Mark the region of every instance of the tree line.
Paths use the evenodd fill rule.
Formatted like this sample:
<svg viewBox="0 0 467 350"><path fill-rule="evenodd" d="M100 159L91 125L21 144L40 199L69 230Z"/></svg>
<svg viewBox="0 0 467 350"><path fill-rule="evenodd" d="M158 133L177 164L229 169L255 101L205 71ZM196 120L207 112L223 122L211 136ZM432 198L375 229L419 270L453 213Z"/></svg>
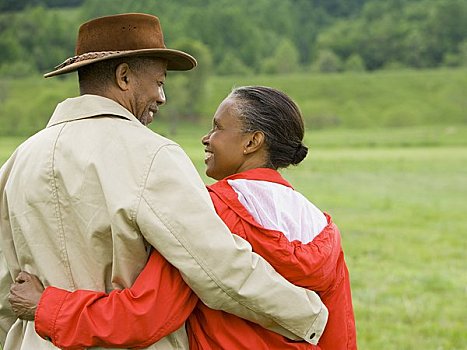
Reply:
<svg viewBox="0 0 467 350"><path fill-rule="evenodd" d="M272 74L311 70L326 72L353 70L357 71L407 67L426 68L467 65L467 2L463 0L272 0L177 0L165 1L143 0L136 1L118 0L14 0L0 0L0 73L4 76L19 76L39 72L43 73L73 54L77 27L86 20L99 16L125 12L143 12L155 14L161 19L167 45L174 48L180 43L187 43L202 50L204 59L212 64L210 70L216 74Z"/></svg>

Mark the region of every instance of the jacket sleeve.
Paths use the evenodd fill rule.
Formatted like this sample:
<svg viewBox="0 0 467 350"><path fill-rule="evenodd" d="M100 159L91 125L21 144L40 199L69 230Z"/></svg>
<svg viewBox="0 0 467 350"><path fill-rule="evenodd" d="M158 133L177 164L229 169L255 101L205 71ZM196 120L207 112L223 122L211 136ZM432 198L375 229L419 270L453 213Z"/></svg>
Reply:
<svg viewBox="0 0 467 350"><path fill-rule="evenodd" d="M314 240L306 244L299 241L289 241L283 233L276 231L258 228L250 225L246 221L241 221L243 226L246 226L245 233L246 238L252 246L254 251L262 256L282 275L292 283L319 292L325 292L336 278L336 267L341 251L341 241L339 232L336 226L331 221L326 227Z"/></svg>
<svg viewBox="0 0 467 350"><path fill-rule="evenodd" d="M8 204L4 189L6 185L6 180L11 169L16 151L5 164L0 169L0 349L4 346L7 333L17 318L11 309L8 299L9 291L10 287L13 282L13 277L20 271L15 252L10 223L9 221ZM6 262L9 261L10 265Z"/></svg>
<svg viewBox="0 0 467 350"><path fill-rule="evenodd" d="M277 273L263 258L252 252L250 244L241 238L232 234L215 212L207 191L193 165L184 152L176 145L168 145L163 147L156 153L143 190L135 221L145 238L172 264L181 272L183 278L206 305L214 309L219 309L252 321L292 339L303 339L315 345L325 328L328 312L316 293L293 285Z"/></svg>
<svg viewBox="0 0 467 350"><path fill-rule="evenodd" d="M132 287L124 290L115 290L108 294L100 292L81 290L70 292L53 287L48 287L43 294L36 312L35 325L36 331L41 337L50 339L57 347L68 350L99 346L111 346L129 348L144 348L164 337L181 327L192 311L198 300L196 296L185 283L176 269L171 265L157 252L153 250L147 264L136 280Z"/></svg>
<svg viewBox="0 0 467 350"><path fill-rule="evenodd" d="M12 311L10 305L8 301L9 289L13 282L2 251L2 246L0 243L0 350L4 346L6 338L8 331L12 325L17 319L15 315Z"/></svg>

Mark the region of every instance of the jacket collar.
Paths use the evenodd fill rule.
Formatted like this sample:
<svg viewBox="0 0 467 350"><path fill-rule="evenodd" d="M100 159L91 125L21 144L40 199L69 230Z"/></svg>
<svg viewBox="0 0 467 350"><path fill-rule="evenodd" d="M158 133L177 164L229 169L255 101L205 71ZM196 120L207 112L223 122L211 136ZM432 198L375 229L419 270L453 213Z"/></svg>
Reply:
<svg viewBox="0 0 467 350"><path fill-rule="evenodd" d="M240 173L234 174L225 178L221 181L229 180L242 179L253 180L266 181L275 183L283 185L288 187L293 188L291 184L281 176L281 174L276 170L268 168L256 168L254 169L248 170Z"/></svg>
<svg viewBox="0 0 467 350"><path fill-rule="evenodd" d="M110 99L96 95L84 95L74 98L69 98L58 104L47 125L48 127L62 123L82 119L96 117L104 115L127 119L127 120L139 122L136 117L121 105Z"/></svg>

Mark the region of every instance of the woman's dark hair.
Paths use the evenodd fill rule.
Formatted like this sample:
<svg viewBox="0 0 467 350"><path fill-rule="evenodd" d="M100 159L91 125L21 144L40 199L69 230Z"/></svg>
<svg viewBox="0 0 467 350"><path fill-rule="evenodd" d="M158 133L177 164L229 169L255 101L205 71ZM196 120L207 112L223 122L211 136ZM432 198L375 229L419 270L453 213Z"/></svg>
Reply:
<svg viewBox="0 0 467 350"><path fill-rule="evenodd" d="M246 86L233 89L229 96L236 99L236 110L242 119L245 132L262 131L265 136L265 141L269 155L268 166L275 169L288 167L290 164L297 165L307 156L308 149L302 142L304 135L304 125L301 113L297 105L285 93L269 87L259 86Z"/></svg>

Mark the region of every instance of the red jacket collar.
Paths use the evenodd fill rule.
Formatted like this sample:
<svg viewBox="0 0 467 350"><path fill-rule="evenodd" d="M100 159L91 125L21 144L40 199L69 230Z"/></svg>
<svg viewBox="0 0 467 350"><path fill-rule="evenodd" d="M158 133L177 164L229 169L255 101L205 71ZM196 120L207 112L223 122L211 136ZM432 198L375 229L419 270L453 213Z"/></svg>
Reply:
<svg viewBox="0 0 467 350"><path fill-rule="evenodd" d="M234 174L223 179L218 182L239 179L255 180L262 181L266 181L275 183L283 185L289 187L293 189L292 185L286 180L282 176L278 171L273 169L267 168L257 168L249 170L240 173Z"/></svg>
<svg viewBox="0 0 467 350"><path fill-rule="evenodd" d="M264 181L272 182L293 188L280 174L278 171L268 168L256 168L229 176L211 185L207 186L217 210L216 202L216 198L212 197L214 193L231 209L251 224L251 225L262 228L255 220L247 210L240 202L238 199L238 195L229 184L228 180L242 179Z"/></svg>
<svg viewBox="0 0 467 350"><path fill-rule="evenodd" d="M259 225L247 210L240 202L238 199L238 195L228 183L227 180L242 179L266 181L281 184L288 187L293 188L280 174L278 171L268 168L256 168L229 176L211 185L208 185L207 188L217 209L217 200L221 200L223 202L232 210L249 223L254 226L264 229L261 225ZM336 229L333 224L331 216L325 212L322 213L326 216L328 224L324 230L332 229ZM217 197L218 198L213 197L213 192Z"/></svg>

